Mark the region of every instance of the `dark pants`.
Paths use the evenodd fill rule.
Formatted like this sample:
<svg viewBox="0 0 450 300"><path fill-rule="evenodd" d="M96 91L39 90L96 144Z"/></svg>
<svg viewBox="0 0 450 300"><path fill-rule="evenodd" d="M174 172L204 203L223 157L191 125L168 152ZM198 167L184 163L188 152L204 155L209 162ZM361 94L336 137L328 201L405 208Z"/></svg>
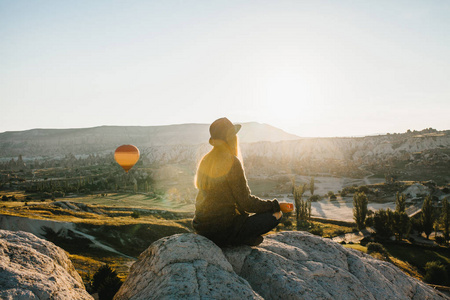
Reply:
<svg viewBox="0 0 450 300"><path fill-rule="evenodd" d="M226 246L248 244L260 236L270 231L278 225L281 219L277 220L272 213L261 213L249 216L239 215L235 218L234 223L230 225L227 229L216 231L215 230L209 231L198 231L196 232L208 238L221 247ZM194 220L194 229L195 227L195 218Z"/></svg>
<svg viewBox="0 0 450 300"><path fill-rule="evenodd" d="M255 214L247 218L240 229L237 233L229 242L233 245L245 244L247 240L248 241L256 238L270 231L277 226L280 222L281 218L277 219L273 215L273 213L261 213L259 214Z"/></svg>

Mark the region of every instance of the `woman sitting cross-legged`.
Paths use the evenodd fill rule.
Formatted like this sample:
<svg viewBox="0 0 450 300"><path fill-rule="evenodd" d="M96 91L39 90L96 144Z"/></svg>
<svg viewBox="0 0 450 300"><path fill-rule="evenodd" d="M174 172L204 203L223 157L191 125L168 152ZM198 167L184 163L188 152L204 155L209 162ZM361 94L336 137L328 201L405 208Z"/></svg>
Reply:
<svg viewBox="0 0 450 300"><path fill-rule="evenodd" d="M193 221L193 226L196 232L208 238L220 246L235 245L259 245L263 240L262 235L268 232L278 225L282 216L278 200L263 200L255 196L251 195L241 162L238 157L238 144L237 133L240 129L241 125L234 125L226 118L221 118L212 123L209 130L211 137L209 142L214 148L203 157L199 165L196 176L196 186L199 192L196 199L195 214Z"/></svg>

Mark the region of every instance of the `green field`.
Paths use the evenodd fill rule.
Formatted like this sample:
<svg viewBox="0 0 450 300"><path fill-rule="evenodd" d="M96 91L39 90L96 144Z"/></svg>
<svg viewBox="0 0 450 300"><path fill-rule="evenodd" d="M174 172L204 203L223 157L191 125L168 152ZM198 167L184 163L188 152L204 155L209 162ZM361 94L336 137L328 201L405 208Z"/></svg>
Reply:
<svg viewBox="0 0 450 300"><path fill-rule="evenodd" d="M106 196L94 195L60 199L55 200L60 200L76 202L92 205L135 208L139 208L171 211L178 212L194 212L194 203L182 203L167 199L167 197L159 196L150 196L143 194L119 193L111 193Z"/></svg>
<svg viewBox="0 0 450 300"><path fill-rule="evenodd" d="M129 271L129 267L136 257L153 242L163 237L179 233L192 232L192 226L193 204L181 204L166 200L160 197L151 197L141 194L110 194L106 196L94 195L66 198L59 198L54 201L24 201L25 196L22 192L13 193L19 201L6 201L1 203L0 213L6 217L11 216L28 218L31 225L34 219L74 223L77 231L94 237L96 241L125 255L122 255L108 251L102 248L94 247L91 240L70 233L66 236L47 229L45 234L45 238L67 251L75 267L86 282L102 264L108 263L117 270L122 279L126 278ZM86 208L93 211L84 211L77 208L76 203L87 204ZM66 202L76 209L66 208L61 202ZM133 213L139 214L133 217Z"/></svg>

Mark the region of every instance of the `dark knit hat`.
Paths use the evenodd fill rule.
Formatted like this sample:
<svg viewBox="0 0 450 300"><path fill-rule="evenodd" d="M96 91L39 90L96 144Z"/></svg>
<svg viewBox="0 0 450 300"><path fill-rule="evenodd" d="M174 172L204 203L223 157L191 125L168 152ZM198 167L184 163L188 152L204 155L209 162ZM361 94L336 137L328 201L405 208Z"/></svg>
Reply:
<svg viewBox="0 0 450 300"><path fill-rule="evenodd" d="M217 139L225 141L227 141L227 137L237 134L240 129L241 129L241 125L239 124L234 125L231 121L224 117L216 120L212 123L209 129L211 137L213 140Z"/></svg>

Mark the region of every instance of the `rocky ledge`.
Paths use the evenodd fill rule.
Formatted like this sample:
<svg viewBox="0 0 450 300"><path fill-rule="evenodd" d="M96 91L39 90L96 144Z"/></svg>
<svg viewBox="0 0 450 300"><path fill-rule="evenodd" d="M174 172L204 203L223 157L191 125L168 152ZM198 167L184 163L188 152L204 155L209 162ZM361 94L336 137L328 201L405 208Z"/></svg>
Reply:
<svg viewBox="0 0 450 300"><path fill-rule="evenodd" d="M82 280L65 253L62 249L47 241L39 238L30 233L22 232L15 232L4 230L0 230L0 299L28 300L33 299L93 299L85 290Z"/></svg>
<svg viewBox="0 0 450 300"><path fill-rule="evenodd" d="M183 234L175 235L158 240L140 255L139 259L131 268L130 274L116 295L114 300L131 299L344 299L448 299L446 296L406 274L389 262L381 261L358 251L345 248L335 242L303 232L285 232L267 236L264 242L258 247L241 246L222 249L206 238L193 234Z"/></svg>

